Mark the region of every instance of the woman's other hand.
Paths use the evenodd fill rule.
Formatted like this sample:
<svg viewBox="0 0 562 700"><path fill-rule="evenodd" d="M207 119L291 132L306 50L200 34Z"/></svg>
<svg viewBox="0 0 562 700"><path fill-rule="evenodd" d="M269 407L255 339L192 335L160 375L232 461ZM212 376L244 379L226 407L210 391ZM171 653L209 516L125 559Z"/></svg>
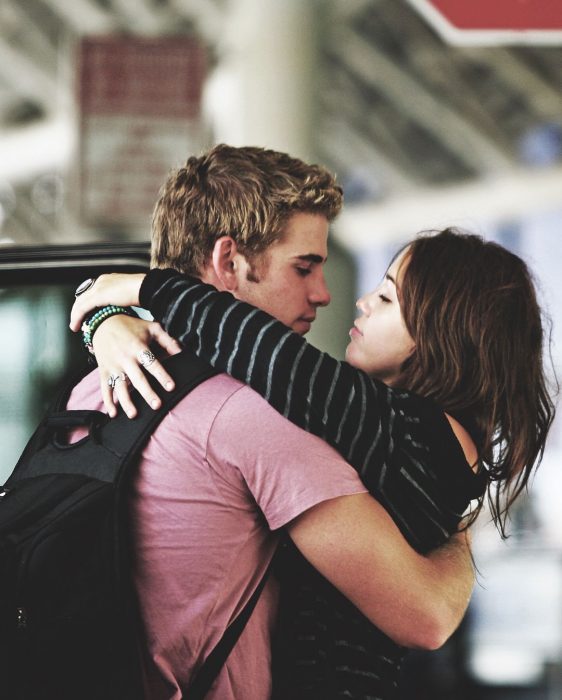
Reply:
<svg viewBox="0 0 562 700"><path fill-rule="evenodd" d="M118 402L130 419L138 414L129 392L130 385L136 388L145 401L154 409L160 408L161 401L150 385L145 374L145 370L154 376L167 391L174 389L174 382L150 349L150 345L156 343L168 354L172 355L181 351L181 345L165 332L159 324L124 315L115 315L105 320L95 332L92 343L98 365L103 401L109 416L115 417Z"/></svg>

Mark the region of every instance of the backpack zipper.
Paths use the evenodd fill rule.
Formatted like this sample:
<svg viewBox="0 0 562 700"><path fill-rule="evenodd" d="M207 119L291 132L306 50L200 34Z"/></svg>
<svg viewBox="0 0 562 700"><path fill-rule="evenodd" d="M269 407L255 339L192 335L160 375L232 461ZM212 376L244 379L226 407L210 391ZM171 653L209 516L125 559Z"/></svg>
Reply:
<svg viewBox="0 0 562 700"><path fill-rule="evenodd" d="M16 609L16 625L18 630L22 631L27 628L27 612L24 606L18 606Z"/></svg>

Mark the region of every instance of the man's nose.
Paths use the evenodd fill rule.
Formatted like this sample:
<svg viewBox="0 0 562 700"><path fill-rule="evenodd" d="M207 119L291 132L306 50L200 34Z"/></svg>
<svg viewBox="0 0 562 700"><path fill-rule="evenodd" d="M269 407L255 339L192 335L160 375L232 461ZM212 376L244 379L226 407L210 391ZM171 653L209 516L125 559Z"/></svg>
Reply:
<svg viewBox="0 0 562 700"><path fill-rule="evenodd" d="M331 300L331 296L323 273L314 283L310 289L309 298L310 303L316 306L327 306Z"/></svg>

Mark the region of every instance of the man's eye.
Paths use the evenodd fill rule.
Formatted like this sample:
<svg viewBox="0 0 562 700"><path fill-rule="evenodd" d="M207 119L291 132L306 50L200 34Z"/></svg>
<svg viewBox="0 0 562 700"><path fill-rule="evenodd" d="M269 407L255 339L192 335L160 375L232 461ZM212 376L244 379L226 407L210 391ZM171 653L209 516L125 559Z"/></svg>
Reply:
<svg viewBox="0 0 562 700"><path fill-rule="evenodd" d="M296 269L298 274L303 277L307 276L311 273L311 269L307 267L297 267Z"/></svg>

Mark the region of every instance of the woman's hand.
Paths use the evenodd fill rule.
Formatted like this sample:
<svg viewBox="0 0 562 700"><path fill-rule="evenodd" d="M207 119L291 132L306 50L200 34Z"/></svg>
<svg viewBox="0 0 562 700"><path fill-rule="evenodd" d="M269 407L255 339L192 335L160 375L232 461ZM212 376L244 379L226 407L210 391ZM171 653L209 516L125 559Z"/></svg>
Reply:
<svg viewBox="0 0 562 700"><path fill-rule="evenodd" d="M143 370L151 373L168 392L174 388L173 380L150 350L150 344L155 342L169 354L175 354L181 351L181 345L165 332L159 324L124 315L115 315L105 320L97 329L93 338L93 347L98 364L103 401L109 415L115 418L118 402L130 419L138 414L129 393L129 383L136 388L147 403L154 409L160 408L161 401L150 385ZM113 377L113 388L108 382Z"/></svg>
<svg viewBox="0 0 562 700"><path fill-rule="evenodd" d="M121 273L103 274L85 291L77 296L71 311L70 327L73 332L79 331L84 318L94 309L110 305L116 305L126 307L139 305L139 294L141 285L145 277L144 273L125 274Z"/></svg>

